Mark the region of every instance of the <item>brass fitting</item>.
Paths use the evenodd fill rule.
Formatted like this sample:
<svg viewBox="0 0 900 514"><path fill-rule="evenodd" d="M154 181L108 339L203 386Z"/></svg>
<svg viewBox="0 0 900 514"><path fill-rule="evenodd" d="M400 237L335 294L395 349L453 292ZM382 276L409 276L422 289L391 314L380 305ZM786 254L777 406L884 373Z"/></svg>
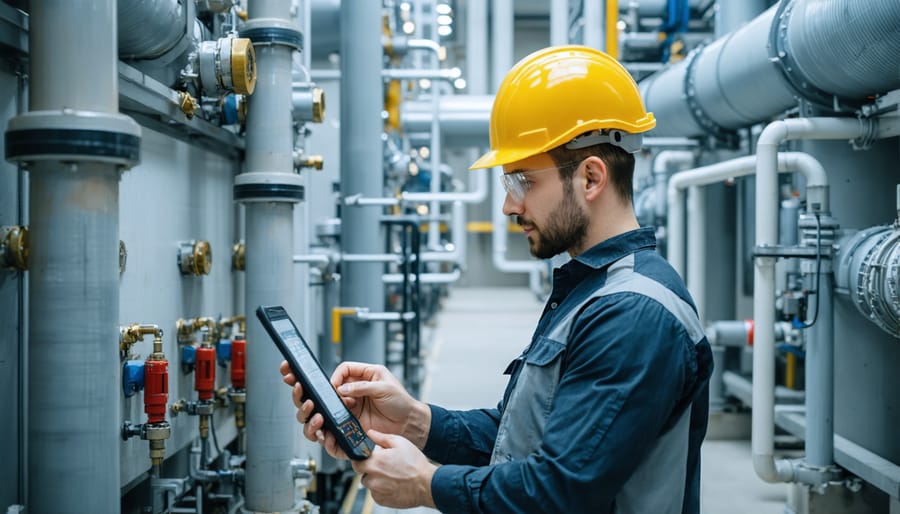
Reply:
<svg viewBox="0 0 900 514"><path fill-rule="evenodd" d="M199 421L199 431L201 439L206 439L209 434L209 416L205 415L201 415Z"/></svg>
<svg viewBox="0 0 900 514"><path fill-rule="evenodd" d="M236 315L234 316L221 318L217 323L217 327L218 333L224 335L226 332L226 328L232 326L236 323L240 324L239 325L239 333L244 334L245 332L245 323L246 317L243 315Z"/></svg>
<svg viewBox="0 0 900 514"><path fill-rule="evenodd" d="M245 244L241 242L233 244L232 251L232 269L236 271L244 271L245 267Z"/></svg>
<svg viewBox="0 0 900 514"><path fill-rule="evenodd" d="M180 269L183 275L193 274L194 275L206 275L210 273L212 264L212 260L211 247L209 242L204 240L195 240L182 242L179 246L178 261Z"/></svg>
<svg viewBox="0 0 900 514"><path fill-rule="evenodd" d="M0 227L0 266L10 269L21 271L26 271L28 268L29 242L28 231L28 226L10 226L6 227Z"/></svg>
<svg viewBox="0 0 900 514"><path fill-rule="evenodd" d="M179 92L178 97L179 107L188 119L192 119L199 106L199 104L195 98L188 92Z"/></svg>
<svg viewBox="0 0 900 514"><path fill-rule="evenodd" d="M120 351L124 352L128 352L133 345L142 339L146 335L154 335L154 354L158 353L162 354L162 341L163 331L158 325L150 324L145 325L143 324L134 323L127 326L120 327ZM160 358L154 358L150 360L163 360L164 356Z"/></svg>
<svg viewBox="0 0 900 514"><path fill-rule="evenodd" d="M177 416L181 412L186 411L188 407L187 402L183 399L181 399L171 405L170 409L173 415L173 416Z"/></svg>
<svg viewBox="0 0 900 514"><path fill-rule="evenodd" d="M203 327L209 328L206 338L201 342L210 344L218 333L216 320L211 317L197 317L199 318L179 319L176 322L176 331L179 342L184 343L192 342L192 337L193 333L199 330Z"/></svg>
<svg viewBox="0 0 900 514"><path fill-rule="evenodd" d="M170 427L168 422L162 422L164 423L146 424L144 427L144 437L149 443L149 451L152 465L161 465L165 457L165 440L170 437Z"/></svg>
<svg viewBox="0 0 900 514"><path fill-rule="evenodd" d="M323 170L324 159L322 155L310 155L300 160L298 167L303 168L313 168L317 170Z"/></svg>
<svg viewBox="0 0 900 514"><path fill-rule="evenodd" d="M324 121L325 111L325 94L323 89L315 87L311 89L312 95L312 121L315 123L321 123Z"/></svg>

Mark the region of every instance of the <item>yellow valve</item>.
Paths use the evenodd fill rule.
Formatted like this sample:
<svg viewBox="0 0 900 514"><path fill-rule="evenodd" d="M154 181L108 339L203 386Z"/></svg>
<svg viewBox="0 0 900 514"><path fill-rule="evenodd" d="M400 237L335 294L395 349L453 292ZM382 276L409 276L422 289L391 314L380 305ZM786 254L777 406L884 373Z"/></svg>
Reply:
<svg viewBox="0 0 900 514"><path fill-rule="evenodd" d="M234 92L240 94L251 95L254 91L257 78L255 58L255 53L251 41L246 38L233 38L231 46L231 72Z"/></svg>
<svg viewBox="0 0 900 514"><path fill-rule="evenodd" d="M186 116L189 119L193 118L194 115L199 106L198 102L194 99L190 93L186 92L178 92L179 107Z"/></svg>
<svg viewBox="0 0 900 514"><path fill-rule="evenodd" d="M347 315L357 315L357 309L352 307L334 307L332 311L332 343L337 344L341 343L341 317Z"/></svg>
<svg viewBox="0 0 900 514"><path fill-rule="evenodd" d="M4 267L21 271L26 271L28 268L29 242L28 226L12 226L3 228L6 233L0 242L0 263Z"/></svg>

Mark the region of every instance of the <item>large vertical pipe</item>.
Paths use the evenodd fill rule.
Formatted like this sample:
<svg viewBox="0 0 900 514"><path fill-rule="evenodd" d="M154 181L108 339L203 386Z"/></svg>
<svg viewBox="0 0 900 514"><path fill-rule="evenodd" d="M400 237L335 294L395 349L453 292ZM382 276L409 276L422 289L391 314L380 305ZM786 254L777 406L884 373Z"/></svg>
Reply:
<svg viewBox="0 0 900 514"><path fill-rule="evenodd" d="M551 0L550 9L550 46L558 46L568 44L568 32L569 28L568 9L568 0Z"/></svg>
<svg viewBox="0 0 900 514"><path fill-rule="evenodd" d="M491 88L495 93L505 76L513 65L514 31L514 13L512 0L492 0L491 36L493 38L491 42L492 58L491 75L492 79Z"/></svg>
<svg viewBox="0 0 900 514"><path fill-rule="evenodd" d="M583 45L600 50L604 49L605 42L604 17L604 5L600 2L589 0L582 1L583 30Z"/></svg>
<svg viewBox="0 0 900 514"><path fill-rule="evenodd" d="M466 78L470 95L486 95L488 90L489 69L488 64L488 2L483 1L479 2L467 2L466 7Z"/></svg>
<svg viewBox="0 0 900 514"><path fill-rule="evenodd" d="M382 85L381 13L379 1L344 2L341 8L342 39L341 44L341 191L344 196L360 194L364 197L383 197L382 149L381 145L383 96ZM365 307L375 312L383 312L385 300L384 285L381 278L383 264L376 262L343 262L342 266L341 293L342 305L350 307ZM341 242L343 253L366 254L378 253L382 250L383 232L379 219L380 206L343 206ZM343 327L343 359L379 363L383 363L385 358L384 327L376 323L363 323L345 320Z"/></svg>
<svg viewBox="0 0 900 514"><path fill-rule="evenodd" d="M240 33L254 43L258 79L255 92L249 99L246 129L245 170L235 180L235 199L245 203L246 250L245 289L248 319L259 305L281 305L299 319L293 267L294 240L293 205L303 197L302 179L293 172L292 67L293 52L301 47L301 36L291 15L291 3L280 0L252 0L248 6L249 20ZM245 477L245 505L248 510L256 512L281 512L290 510L295 504L291 463L297 431L293 406L276 370L282 357L259 323L251 319L247 323L247 455Z"/></svg>
<svg viewBox="0 0 900 514"><path fill-rule="evenodd" d="M806 348L806 363L807 367L805 404L807 417L805 450L807 464L816 468L833 466L834 438L834 328L833 305L833 277L830 260L824 263L816 286L815 270L808 275L810 287L816 288L816 296L818 319L810 328Z"/></svg>
<svg viewBox="0 0 900 514"><path fill-rule="evenodd" d="M120 363L116 346L119 320L118 259L118 183L121 169L138 162L140 130L131 119L118 114L116 19L115 0L92 2L88 8L81 2L56 1L32 2L30 16L30 112L10 120L6 150L7 158L28 163L30 175L29 207L30 233L29 313L28 384L28 474L27 507L30 512L118 512L120 504L119 424L121 420L118 383L108 378L116 374Z"/></svg>

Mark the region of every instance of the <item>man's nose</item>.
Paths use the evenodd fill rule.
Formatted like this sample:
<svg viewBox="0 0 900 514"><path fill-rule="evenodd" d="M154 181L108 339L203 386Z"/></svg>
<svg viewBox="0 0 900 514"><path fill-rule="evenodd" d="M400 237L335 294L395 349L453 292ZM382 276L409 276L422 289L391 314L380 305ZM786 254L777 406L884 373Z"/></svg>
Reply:
<svg viewBox="0 0 900 514"><path fill-rule="evenodd" d="M503 214L507 216L516 215L521 215L522 211L522 200L517 200L507 191L505 198L502 208Z"/></svg>

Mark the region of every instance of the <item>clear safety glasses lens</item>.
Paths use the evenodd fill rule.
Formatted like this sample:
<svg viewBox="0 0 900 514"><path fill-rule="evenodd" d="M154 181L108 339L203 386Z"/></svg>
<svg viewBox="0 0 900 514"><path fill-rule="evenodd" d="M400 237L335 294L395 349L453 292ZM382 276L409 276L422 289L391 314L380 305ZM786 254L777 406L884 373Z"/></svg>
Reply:
<svg viewBox="0 0 900 514"><path fill-rule="evenodd" d="M501 182L507 193L511 196L513 200L519 202L523 200L526 192L528 191L530 184L522 171L501 175Z"/></svg>

